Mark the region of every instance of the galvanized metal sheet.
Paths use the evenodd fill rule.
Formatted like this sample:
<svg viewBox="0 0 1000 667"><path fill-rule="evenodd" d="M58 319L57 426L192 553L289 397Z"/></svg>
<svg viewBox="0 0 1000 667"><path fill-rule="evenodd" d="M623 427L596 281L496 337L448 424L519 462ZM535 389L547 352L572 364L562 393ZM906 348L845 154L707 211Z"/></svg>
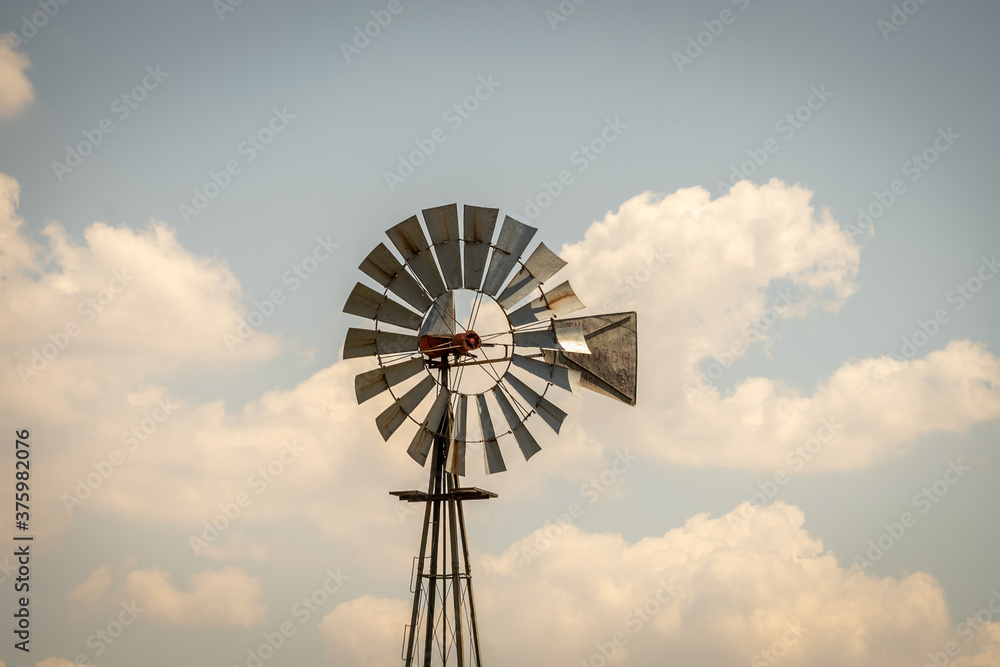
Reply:
<svg viewBox="0 0 1000 667"><path fill-rule="evenodd" d="M445 413L449 408L451 394L447 390L441 389L438 393L427 416L412 439L407 454L423 467L436 437L441 433Z"/></svg>
<svg viewBox="0 0 1000 667"><path fill-rule="evenodd" d="M534 300L527 303L508 315L511 325L515 327L560 316L581 310L585 307L576 295L570 284L566 281Z"/></svg>
<svg viewBox="0 0 1000 667"><path fill-rule="evenodd" d="M343 358L346 359L370 356L391 354L403 352L416 351L419 347L417 337L410 335L354 328L349 328L347 334L343 350Z"/></svg>
<svg viewBox="0 0 1000 667"><path fill-rule="evenodd" d="M429 234L448 289L458 289L463 287L461 248L457 203L423 210L423 218Z"/></svg>
<svg viewBox="0 0 1000 667"><path fill-rule="evenodd" d="M563 352L545 352L546 361L581 372L581 386L631 405L636 405L637 365L637 319L635 311L578 318L568 322L578 322L583 329L591 354L585 355Z"/></svg>
<svg viewBox="0 0 1000 667"><path fill-rule="evenodd" d="M431 300L420 285L404 268L392 253L384 244L380 243L366 258L359 267L361 271L392 292L419 311L424 313L430 305Z"/></svg>
<svg viewBox="0 0 1000 667"><path fill-rule="evenodd" d="M423 380L408 391L379 415L375 420L382 438L387 441L391 436L416 408L436 384L433 378L428 375Z"/></svg>
<svg viewBox="0 0 1000 667"><path fill-rule="evenodd" d="M547 329L528 331L514 331L513 336L513 342L515 346L539 348L545 350L556 350L588 354L589 350L584 335L582 327L579 323L566 320L552 321Z"/></svg>
<svg viewBox="0 0 1000 667"><path fill-rule="evenodd" d="M506 216L490 259L489 267L481 290L492 296L496 296L527 246L537 231L537 229L519 222L508 216Z"/></svg>
<svg viewBox="0 0 1000 667"><path fill-rule="evenodd" d="M528 460L541 449L508 399L502 388L498 385L493 387L493 393L511 429L525 460Z"/></svg>
<svg viewBox="0 0 1000 667"><path fill-rule="evenodd" d="M351 314L417 331L421 324L422 316L410 310L393 300L361 283L357 283L351 293L343 309L345 313Z"/></svg>
<svg viewBox="0 0 1000 667"><path fill-rule="evenodd" d="M422 337L426 335L434 336L451 337L456 333L456 323L454 293L449 291L436 298L423 323L420 327L418 335Z"/></svg>
<svg viewBox="0 0 1000 667"><path fill-rule="evenodd" d="M386 231L387 235L411 269L432 297L436 297L443 293L446 289L427 240L416 216L412 216Z"/></svg>
<svg viewBox="0 0 1000 667"><path fill-rule="evenodd" d="M504 375L504 380L533 407L538 415L558 434L567 413L547 399L540 395L514 375L509 372Z"/></svg>
<svg viewBox="0 0 1000 667"><path fill-rule="evenodd" d="M538 377L578 396L580 395L580 372L545 362L539 359L531 358L516 354L511 357L512 364Z"/></svg>
<svg viewBox="0 0 1000 667"><path fill-rule="evenodd" d="M359 404L364 402L385 391L389 388L411 377L424 369L423 359L413 359L396 364L371 370L356 376L355 381L356 396Z"/></svg>
<svg viewBox="0 0 1000 667"><path fill-rule="evenodd" d="M505 471L506 469L488 408L485 396L481 394L477 396L477 407L484 444L484 457L486 473L491 474Z"/></svg>
<svg viewBox="0 0 1000 667"><path fill-rule="evenodd" d="M524 264L523 268L510 281L498 299L498 303L505 309L509 309L530 293L534 289L554 275L568 263L546 247L544 243L540 243Z"/></svg>
<svg viewBox="0 0 1000 667"><path fill-rule="evenodd" d="M582 354L590 354L590 350L586 340L584 331L581 324L575 321L557 320L552 322L556 338L562 350Z"/></svg>
<svg viewBox="0 0 1000 667"><path fill-rule="evenodd" d="M462 393L458 398L446 464L446 470L455 476L466 476L467 429L468 407L468 397Z"/></svg>
<svg viewBox="0 0 1000 667"><path fill-rule="evenodd" d="M464 262L464 288L478 290L481 286L497 218L499 213L498 209L465 205L463 213Z"/></svg>

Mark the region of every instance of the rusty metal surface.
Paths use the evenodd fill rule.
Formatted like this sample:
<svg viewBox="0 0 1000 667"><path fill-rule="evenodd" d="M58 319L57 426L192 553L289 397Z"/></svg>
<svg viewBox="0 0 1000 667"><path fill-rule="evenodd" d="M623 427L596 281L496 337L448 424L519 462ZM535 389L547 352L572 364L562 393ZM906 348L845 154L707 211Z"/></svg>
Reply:
<svg viewBox="0 0 1000 667"><path fill-rule="evenodd" d="M435 298L446 291L443 281L429 244L416 216L412 216L387 230L386 234L430 295Z"/></svg>
<svg viewBox="0 0 1000 667"><path fill-rule="evenodd" d="M412 439L407 451L410 456L422 466L425 465L427 457L442 425L445 414L449 407L451 393L442 388L438 393L426 417Z"/></svg>
<svg viewBox="0 0 1000 667"><path fill-rule="evenodd" d="M487 475L505 471L506 469L487 404L485 396L480 393L477 397L477 408L484 444L484 459Z"/></svg>
<svg viewBox="0 0 1000 667"><path fill-rule="evenodd" d="M458 398L455 417L447 457L446 469L454 475L465 476L466 470L467 433L468 403L468 396L461 394Z"/></svg>
<svg viewBox="0 0 1000 667"><path fill-rule="evenodd" d="M421 326L422 316L412 311L382 294L358 282L349 296L343 310L346 313L399 326L407 329L416 330Z"/></svg>
<svg viewBox="0 0 1000 667"><path fill-rule="evenodd" d="M580 372L553 364L547 363L539 359L531 358L513 353L511 360L512 364L538 377L578 396L580 395Z"/></svg>
<svg viewBox="0 0 1000 667"><path fill-rule="evenodd" d="M546 352L546 360L581 372L581 386L631 405L636 405L637 363L637 321L635 312L628 312L577 318L568 321L580 322L592 354L584 355L562 352Z"/></svg>
<svg viewBox="0 0 1000 667"><path fill-rule="evenodd" d="M443 493L428 494L427 492L414 490L389 492L389 495L398 497L401 501L412 502L426 502L440 500L480 500L497 498L498 494L475 487L461 487L456 488L449 492Z"/></svg>
<svg viewBox="0 0 1000 667"><path fill-rule="evenodd" d="M416 351L420 345L416 336L386 332L377 332L372 330L353 328L349 328L346 337L343 350L343 358L346 359L370 356L392 354L402 352Z"/></svg>
<svg viewBox="0 0 1000 667"><path fill-rule="evenodd" d="M422 210L424 221L426 226L448 289L458 289L463 287L461 248L457 203L443 206Z"/></svg>
<svg viewBox="0 0 1000 667"><path fill-rule="evenodd" d="M464 265L464 288L479 290L481 285L489 254L490 246L499 212L498 209L465 205L463 212Z"/></svg>
<svg viewBox="0 0 1000 667"><path fill-rule="evenodd" d="M497 302L506 310L513 306L541 284L553 276L568 263L546 247L543 242L531 254L521 270L513 277L499 297Z"/></svg>
<svg viewBox="0 0 1000 667"><path fill-rule="evenodd" d="M434 301L423 323L419 328L419 337L428 336L452 337L456 332L454 292L447 291Z"/></svg>
<svg viewBox="0 0 1000 667"><path fill-rule="evenodd" d="M364 402L385 391L389 388L415 375L424 369L424 363L422 359L412 359L400 363L374 369L357 375L355 379L356 396L359 404Z"/></svg>
<svg viewBox="0 0 1000 667"><path fill-rule="evenodd" d="M379 415L375 420L382 438L387 441L391 436L415 409L433 388L437 384L432 377L428 376L408 391Z"/></svg>
<svg viewBox="0 0 1000 667"><path fill-rule="evenodd" d="M530 405L534 408L537 414L558 434L567 414L547 399L540 395L515 376L508 372L503 379Z"/></svg>
<svg viewBox="0 0 1000 667"><path fill-rule="evenodd" d="M387 288L417 310L424 313L430 305L431 301L417 281L407 272L392 253L384 244L380 243L376 248L372 250L358 268L378 283Z"/></svg>
<svg viewBox="0 0 1000 667"><path fill-rule="evenodd" d="M501 386L493 386L493 393L525 459L528 460L541 449L510 402Z"/></svg>
<svg viewBox="0 0 1000 667"><path fill-rule="evenodd" d="M537 230L508 216L506 216L497 239L490 261L489 267L481 290L492 296L496 296Z"/></svg>
<svg viewBox="0 0 1000 667"><path fill-rule="evenodd" d="M571 285L566 281L534 300L527 303L508 315L511 326L515 327L560 316L581 310L585 307L576 295Z"/></svg>

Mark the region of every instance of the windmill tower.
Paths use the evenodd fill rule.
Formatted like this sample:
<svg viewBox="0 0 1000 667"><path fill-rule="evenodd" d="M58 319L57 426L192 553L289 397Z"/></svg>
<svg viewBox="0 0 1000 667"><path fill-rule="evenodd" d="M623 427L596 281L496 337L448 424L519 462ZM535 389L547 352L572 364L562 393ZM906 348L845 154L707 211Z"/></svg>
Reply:
<svg viewBox="0 0 1000 667"><path fill-rule="evenodd" d="M388 391L393 401L375 420L384 441L409 420L417 427L406 452L423 467L431 461L427 490L393 492L401 501L425 504L421 543L411 581L413 604L410 622L405 629L401 655L406 667L439 665L482 666L463 501L496 498L496 494L474 487L462 487L468 446L481 447L487 474L506 471L499 439L511 434L526 461L541 449L528 428L528 419L536 415L558 434L567 414L545 396L552 386L578 395L581 386L631 405L635 405L637 352L635 312L568 318L562 317L585 308L567 281L547 290L544 284L567 264L540 242L525 260L521 259L537 230L506 216L494 240L499 210L465 205L460 226L457 204L422 210L424 227L415 214L385 232L400 258L383 243L372 250L358 268L384 289L380 292L359 282L348 297L344 312L374 321L374 329L349 328L343 350L343 358L376 357L377 367L355 377L355 389L359 404ZM420 406L435 392L426 413ZM480 438L471 437L477 422Z"/></svg>

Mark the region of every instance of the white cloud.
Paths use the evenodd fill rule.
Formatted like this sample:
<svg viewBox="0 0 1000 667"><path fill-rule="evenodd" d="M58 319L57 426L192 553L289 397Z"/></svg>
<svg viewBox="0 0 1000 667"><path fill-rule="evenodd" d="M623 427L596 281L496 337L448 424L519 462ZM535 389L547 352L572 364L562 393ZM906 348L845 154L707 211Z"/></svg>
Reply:
<svg viewBox="0 0 1000 667"><path fill-rule="evenodd" d="M713 386L720 373L739 373L712 361L738 359L752 345L771 345L770 325L779 318L812 317L837 310L857 289L860 249L826 212L815 214L808 189L774 180L761 187L745 181L714 201L706 190L692 187L669 195L640 194L590 227L582 241L565 246L561 252L575 288L593 312L638 311L641 368L638 407L634 410L591 396L570 417L600 441L630 441L643 456L683 464L754 468L770 471L788 467L789 452L806 444L830 417L843 425L829 447L807 465L809 471L860 468L899 454L916 438L934 431L961 433L975 423L1000 417L1000 363L982 345L955 340L942 351L900 363L884 357L847 361L808 396L774 378L749 377L725 393Z"/></svg>
<svg viewBox="0 0 1000 667"><path fill-rule="evenodd" d="M839 566L836 558L802 528L804 516L797 508L778 503L759 510L749 523L737 524L724 517L695 516L682 527L631 545L615 534L587 534L572 526L560 527L550 524L518 542L500 555L477 555L475 586L485 661L501 667L530 664L575 665L592 661L619 634L620 643L607 665L661 666L665 655L678 664L749 664L764 651L777 649L791 665L815 667L849 664L855 667L913 667L954 641L961 649L965 665L988 665L1000 648L1000 624L992 623L966 641L952 626L941 586L930 576L915 572L900 579L875 577ZM321 624L327 649L339 666L387 664L398 656L402 628L410 612L404 601L365 597L339 605Z"/></svg>
<svg viewBox="0 0 1000 667"><path fill-rule="evenodd" d="M28 104L34 100L34 91L32 85L25 72L31 65L27 55L14 50L11 39L13 33L0 34L0 121L10 119L26 108Z"/></svg>
<svg viewBox="0 0 1000 667"><path fill-rule="evenodd" d="M117 602L134 603L143 610L142 617L144 621L172 625L209 626L251 626L264 621L266 608L262 602L262 584L242 569L231 567L216 571L208 570L189 576L187 590L180 590L170 582L171 574L157 567L144 570L133 570L126 575L124 583L114 594Z"/></svg>
<svg viewBox="0 0 1000 667"><path fill-rule="evenodd" d="M88 612L96 609L104 603L110 590L113 579L110 569L105 565L92 572L87 579L67 594L67 598L78 611Z"/></svg>
<svg viewBox="0 0 1000 667"><path fill-rule="evenodd" d="M398 662L399 655L398 651L402 638L403 623L409 623L410 605L402 600L388 600L367 595L339 605L325 617L319 627L324 641L328 649L329 664L354 667L380 667Z"/></svg>

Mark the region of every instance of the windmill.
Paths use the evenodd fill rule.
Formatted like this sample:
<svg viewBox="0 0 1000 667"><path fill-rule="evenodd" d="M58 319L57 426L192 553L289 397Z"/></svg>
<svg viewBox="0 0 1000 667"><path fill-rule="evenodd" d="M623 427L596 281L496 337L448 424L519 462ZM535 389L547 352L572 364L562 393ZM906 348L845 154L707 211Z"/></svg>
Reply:
<svg viewBox="0 0 1000 667"><path fill-rule="evenodd" d="M386 442L407 420L417 426L407 451L422 466L431 461L427 491L392 491L401 501L425 504L420 550L411 575L412 610L400 653L405 665L482 665L463 501L496 498L496 493L458 484L466 473L466 450L481 445L486 474L507 470L499 440L511 434L526 461L541 450L527 425L534 414L557 434L567 414L547 397L552 386L578 395L581 386L634 406L636 394L636 314L632 312L572 318L563 317L585 308L567 281L547 290L545 283L567 264L540 242L525 260L521 259L537 230L506 216L494 240L498 209L465 205L460 223L457 204L422 210L423 227L415 214L385 232L400 258L381 242L358 267L383 290L356 283L343 311L375 322L373 329L349 328L343 350L344 358L376 357L377 367L355 377L356 396L359 404L387 392L393 401L375 420L379 431ZM420 407L434 393L428 409ZM473 438L476 423L481 437Z"/></svg>

